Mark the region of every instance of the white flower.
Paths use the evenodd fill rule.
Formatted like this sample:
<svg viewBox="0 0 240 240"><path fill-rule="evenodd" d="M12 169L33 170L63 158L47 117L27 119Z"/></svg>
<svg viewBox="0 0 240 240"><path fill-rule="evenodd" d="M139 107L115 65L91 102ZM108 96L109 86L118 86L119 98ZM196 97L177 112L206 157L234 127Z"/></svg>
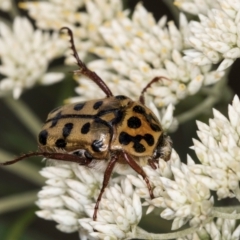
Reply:
<svg viewBox="0 0 240 240"><path fill-rule="evenodd" d="M0 95L3 95L12 90L14 98L18 98L24 89L29 89L38 83L45 85L54 83L60 80L64 77L63 73L52 72L46 73L49 62L63 53L66 48L66 44L59 38L58 34L54 33L51 35L48 33L44 33L39 30L34 31L33 27L29 21L25 18L16 17L13 24L13 30L3 23L0 23L0 52L1 58L0 73L5 76L0 82Z"/></svg>
<svg viewBox="0 0 240 240"><path fill-rule="evenodd" d="M173 22L168 22L168 29L166 26L166 17L161 18L157 23L152 15L146 11L142 5L138 4L133 14L132 19L129 19L127 12L123 12L114 19L99 28L103 38L108 46L93 47L91 51L103 59L93 61L88 64L90 68L98 73L112 90L114 94L122 94L130 96L134 99L138 99L141 89L156 76L165 76L171 80L162 80L155 84L148 90L148 94L154 98L154 102L158 107L167 106L171 103L175 105L182 99L189 95L195 94L202 86L214 83L222 77L223 72L210 71L210 66L200 67L194 65L183 60L182 53L189 45L186 41L188 34L188 24L185 16L181 13L180 20L180 30L177 29ZM81 84L77 91L83 98L87 99L96 98L97 86L95 87L84 79L80 79ZM99 96L103 96L100 92Z"/></svg>
<svg viewBox="0 0 240 240"><path fill-rule="evenodd" d="M21 7L28 10L31 17L36 20L36 23L39 28L50 30L48 29L58 30L62 27L69 27L73 31L76 45L76 49L78 50L81 57L84 57L88 50L94 46L101 45L103 41L101 36L98 31L100 26L107 20L114 18L117 13L122 10L122 5L121 1L117 0L71 0L59 1L51 0L47 2L43 1L27 2L25 1L20 4L20 8ZM72 64L76 62L70 57L72 52L69 50L66 54L67 58L65 63Z"/></svg>
<svg viewBox="0 0 240 240"><path fill-rule="evenodd" d="M93 203L97 196L101 187L102 179L102 174L98 172L85 167L83 167L73 163L69 164L60 164L57 162L52 166L45 167L40 173L43 176L48 179L45 186L43 188L38 194L38 200L36 203L41 210L37 211L37 215L47 220L53 220L58 223L57 228L64 232L70 232L79 231L83 235L87 233L82 229L78 222L79 218L87 217L86 209L86 205Z"/></svg>
<svg viewBox="0 0 240 240"><path fill-rule="evenodd" d="M222 71L229 67L234 61L236 59L240 57L240 32L239 28L240 16L240 1L224 0L219 0L219 3L222 9L211 9L206 16L199 14L200 22L194 21L190 22L189 26L192 34L189 38L189 42L194 49L190 49L185 51L186 56L185 59L192 63L199 65L211 64L212 63L216 64L222 61L217 70Z"/></svg>
<svg viewBox="0 0 240 240"><path fill-rule="evenodd" d="M10 11L10 10L12 6L12 1L10 0L0 0L0 9L3 11Z"/></svg>
<svg viewBox="0 0 240 240"><path fill-rule="evenodd" d="M199 240L210 239L218 239L235 240L239 240L240 232L240 225L237 225L237 221L235 220L224 219L218 218L218 219L209 223L208 223L202 228L196 231L196 233L188 235L188 236L180 238L177 238L177 240L190 240L195 239Z"/></svg>
<svg viewBox="0 0 240 240"><path fill-rule="evenodd" d="M92 220L95 203L102 185L103 173L96 169L92 169L74 164L66 164L53 161L53 166L46 167L40 172L42 176L48 178L44 187L38 194L38 200L36 203L42 210L37 211L37 215L47 220L53 220L58 223L57 228L64 232L70 232L79 231L80 235L96 238L104 235L119 239L123 239L134 234L135 228L138 224L142 215L142 208L139 196L134 191L128 179L122 180L119 178L112 179L108 186L100 203L97 215L97 221Z"/></svg>
<svg viewBox="0 0 240 240"><path fill-rule="evenodd" d="M240 190L239 186L240 176L240 146L239 141L240 137L240 103L239 98L235 95L232 105L229 105L228 112L229 120L218 111L216 110L213 111L214 118L209 120L209 125L203 123L198 121L197 124L199 129L198 134L200 141L194 139L194 146L193 148L196 153L199 160L202 164L194 164L190 157L188 158L191 170L200 181L206 183L211 190L216 191L219 199L230 197L236 197L240 202Z"/></svg>
<svg viewBox="0 0 240 240"><path fill-rule="evenodd" d="M104 237L108 237L107 239L123 239L130 238L134 237L136 227L141 219L142 215L142 208L140 199L138 195L134 192L128 179L124 179L126 180L122 180L120 185L115 184L115 185L106 189L105 196L102 200L100 206L98 213L97 221L93 221L92 217L94 209L94 205L87 205L86 208L88 211L88 216L91 218L84 218L79 220L80 225L93 237L99 239L105 239Z"/></svg>
<svg viewBox="0 0 240 240"><path fill-rule="evenodd" d="M163 218L169 220L173 220L172 226L172 230L175 230L181 227L189 221L189 224L194 227L202 225L211 218L211 214L213 205L213 200L211 197L210 192L207 186L199 181L189 169L187 165L181 163L178 155L173 151L170 162L166 162L160 159L159 162L159 167L157 170L153 170L150 166L143 167L154 187L154 199L149 199L149 194L145 183L142 178L129 175L128 177L132 183L137 187L136 192L143 198L147 200L144 204L145 206L149 206L147 213L151 212L156 207L164 209L160 215Z"/></svg>
<svg viewBox="0 0 240 240"><path fill-rule="evenodd" d="M196 15L200 13L205 14L207 13L209 9L215 8L220 8L220 6L219 1L213 0L174 0L174 4L182 10L191 14L192 14Z"/></svg>

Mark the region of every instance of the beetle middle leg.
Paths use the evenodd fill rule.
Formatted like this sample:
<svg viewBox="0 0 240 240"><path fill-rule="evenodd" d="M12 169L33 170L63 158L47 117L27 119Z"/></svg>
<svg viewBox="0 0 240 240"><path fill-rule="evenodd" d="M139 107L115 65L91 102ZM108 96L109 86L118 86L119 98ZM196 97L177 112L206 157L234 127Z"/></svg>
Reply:
<svg viewBox="0 0 240 240"><path fill-rule="evenodd" d="M110 160L104 173L104 177L102 185L102 187L98 196L94 209L93 220L96 221L97 217L97 213L101 199L105 189L107 186L112 173L113 169L115 165L118 160L118 155L116 154L112 156Z"/></svg>
<svg viewBox="0 0 240 240"><path fill-rule="evenodd" d="M130 155L123 151L122 153L126 161L136 172L142 176L147 185L151 199L155 198L154 197L153 190L151 186L148 178L145 172L144 171L136 162Z"/></svg>

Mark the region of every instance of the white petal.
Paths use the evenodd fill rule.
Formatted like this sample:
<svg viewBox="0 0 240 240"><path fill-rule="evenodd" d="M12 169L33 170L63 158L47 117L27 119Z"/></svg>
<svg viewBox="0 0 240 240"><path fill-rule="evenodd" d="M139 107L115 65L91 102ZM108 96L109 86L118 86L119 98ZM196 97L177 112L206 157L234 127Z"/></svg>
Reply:
<svg viewBox="0 0 240 240"><path fill-rule="evenodd" d="M65 75L62 73L46 73L42 78L40 82L40 83L44 85L48 85L61 81L64 77Z"/></svg>

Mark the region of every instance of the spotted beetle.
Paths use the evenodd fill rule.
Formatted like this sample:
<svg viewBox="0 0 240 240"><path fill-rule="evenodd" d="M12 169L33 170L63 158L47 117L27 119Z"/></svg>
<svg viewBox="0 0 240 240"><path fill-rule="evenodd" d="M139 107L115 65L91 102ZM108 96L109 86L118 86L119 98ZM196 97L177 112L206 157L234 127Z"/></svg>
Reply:
<svg viewBox="0 0 240 240"><path fill-rule="evenodd" d="M148 178L142 167L142 162L150 165L153 169L157 169L157 161L160 157L166 161L170 159L172 144L170 138L164 134L163 130L159 121L152 111L145 105L144 94L151 85L165 77L155 77L142 90L138 101L133 101L129 97L121 95L114 96L111 91L105 83L97 74L86 67L79 57L76 50L73 38L73 33L69 28L64 27L60 30L67 30L70 37L71 49L79 67L74 73L84 75L97 84L100 89L106 94L106 98L83 102L73 103L57 108L50 112L44 125L38 136L38 145L39 151L31 153L25 154L13 160L2 163L0 165L9 165L26 158L34 156L42 156L47 158L69 162L73 162L90 167L94 167L100 163L105 163L105 168L103 181L101 190L97 199L92 220L97 220L97 212L102 196L111 176L114 167L118 164L118 169L124 168L128 165L144 178L149 191L150 197L154 198L153 191Z"/></svg>

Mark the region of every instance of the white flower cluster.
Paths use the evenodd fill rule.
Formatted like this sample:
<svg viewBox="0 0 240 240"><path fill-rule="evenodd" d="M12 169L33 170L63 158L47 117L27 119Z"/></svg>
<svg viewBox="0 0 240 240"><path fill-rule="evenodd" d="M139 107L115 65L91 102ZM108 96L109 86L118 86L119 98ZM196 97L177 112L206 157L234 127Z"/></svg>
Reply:
<svg viewBox="0 0 240 240"><path fill-rule="evenodd" d="M199 127L198 136L201 141L195 140L193 148L199 160L203 164L196 164L189 158L189 167L199 181L204 183L212 190L216 191L219 199L230 197L236 197L240 202L240 190L239 186L240 176L240 146L239 142L240 138L240 103L239 99L236 95L231 106L230 104L228 110L229 120L218 111L217 110L213 110L214 118L209 120L209 125L197 121L198 129Z"/></svg>
<svg viewBox="0 0 240 240"><path fill-rule="evenodd" d="M92 218L93 213L95 204L85 206L90 218L84 218L79 220L79 223L82 228L89 232L90 237L91 235L95 239L109 239L129 239L133 238L135 233L136 227L140 221L142 216L142 208L140 198L134 191L128 179L124 179L120 183L106 189L105 193L105 197L102 199L98 213L97 221L93 221Z"/></svg>
<svg viewBox="0 0 240 240"><path fill-rule="evenodd" d="M188 95L195 94L202 86L211 84L216 82L223 76L224 72L210 71L210 66L199 67L183 60L182 52L189 46L186 40L189 34L187 18L182 13L180 17L180 27L179 31L173 22L169 22L166 28L166 17L162 17L157 23L152 15L140 4L138 4L133 14L132 19L130 19L127 12L123 12L99 28L101 34L108 46L103 46L92 48L91 51L103 59L92 61L88 66L99 74L106 82L109 86L113 85L114 94L123 94L131 96L136 99L141 89L152 79L157 76L164 76L171 80L163 80L155 84L148 92L154 99L155 104L160 107L169 105L170 103L175 104ZM81 85L76 91L87 99L92 98L96 91L92 91L93 86L88 83L85 79L80 79Z"/></svg>
<svg viewBox="0 0 240 240"><path fill-rule="evenodd" d="M181 162L177 153L173 151L170 162L166 162L160 159L159 162L159 167L157 170L153 170L150 166L143 167L154 187L154 199L149 199L149 194L145 183L139 175L138 177L129 175L128 177L133 185L136 186L136 192L143 198L147 200L144 204L145 206L149 206L147 213L151 212L155 207L164 209L160 215L163 218L169 220L173 220L172 226L172 230L175 230L181 227L189 221L189 224L194 227L202 225L211 218L211 213L213 205L213 199L211 197L209 188L204 184L200 182L188 168L189 167Z"/></svg>
<svg viewBox="0 0 240 240"><path fill-rule="evenodd" d="M78 219L87 217L86 210L86 205L92 203L98 194L102 180L102 174L87 168L79 166L76 164L62 164L54 166L48 166L41 170L41 175L48 179L46 182L46 186L39 192L37 204L42 210L38 211L37 215L47 220L53 220L58 223L57 228L64 232L73 232L80 229ZM84 230L79 232L84 235Z"/></svg>
<svg viewBox="0 0 240 240"><path fill-rule="evenodd" d="M190 49L185 51L186 56L187 57L183 58L192 63L199 65L214 64L218 63L222 61L217 70L218 71L222 71L229 67L236 59L240 57L240 1L224 0L219 0L219 2L221 9L210 9L206 15L199 14L200 22L196 21L190 22L189 27L191 34L189 41L191 45L194 49Z"/></svg>
<svg viewBox="0 0 240 240"><path fill-rule="evenodd" d="M97 217L97 221L93 221L92 218L96 199L101 187L103 174L95 169L91 169L74 164L55 164L55 166L46 167L40 172L42 176L48 178L46 185L38 194L38 199L37 204L42 210L37 211L37 215L47 220L53 220L58 223L57 228L64 232L70 232L79 231L81 238L86 237L94 237L94 239L102 239L106 236L111 236L111 239L123 239L127 237L131 237L142 216L142 209L139 196L134 192L131 184L127 179L120 181L120 178L116 179L114 185L107 188L101 201Z"/></svg>
<svg viewBox="0 0 240 240"><path fill-rule="evenodd" d="M203 228L199 229L196 233L188 235L188 236L180 238L177 238L177 240L197 240L214 239L235 240L239 240L240 232L240 225L237 225L237 221L235 220L231 220L218 218L216 221L210 221L212 222L206 224Z"/></svg>
<svg viewBox="0 0 240 240"><path fill-rule="evenodd" d="M61 1L51 0L49 1L36 1L38 2L25 1L20 4L20 7L25 9L29 11L29 15L36 20L37 26L41 29L49 30L52 29L58 31L62 27L69 27L74 33L74 38L77 50L78 50L81 57L85 56L90 48L96 45L103 45L103 40L98 30L104 21L114 18L117 13L122 10L122 5L121 1L117 0L69 0ZM69 50L66 54L66 63L71 64L76 63L71 56L72 52Z"/></svg>
<svg viewBox="0 0 240 240"><path fill-rule="evenodd" d="M29 11L29 15L36 21L36 25L41 29L49 30L49 29L58 31L60 28L65 26L74 27L74 24L79 24L80 17L80 13L76 11L84 6L84 0L68 0L62 1L50 0L48 1L24 1L19 4L20 7ZM73 30L75 31L75 27ZM82 14L85 15L85 13Z"/></svg>
<svg viewBox="0 0 240 240"><path fill-rule="evenodd" d="M51 72L46 73L49 62L63 53L67 46L65 42L59 38L59 35L54 33L51 36L49 33L45 33L39 30L34 30L29 20L25 18L16 17L13 24L13 31L7 25L2 22L0 24L0 54L1 58L0 73L5 77L0 82L0 95L4 95L12 90L13 94L13 97L17 99L21 94L23 90L33 87L37 83L46 85L47 84L51 84L63 79L64 75L63 73Z"/></svg>
<svg viewBox="0 0 240 240"><path fill-rule="evenodd" d="M217 9L220 8L219 1L213 0L174 0L174 5L181 9L183 11L187 12L191 14L197 15L201 13L203 14L207 14L208 11L213 8Z"/></svg>

